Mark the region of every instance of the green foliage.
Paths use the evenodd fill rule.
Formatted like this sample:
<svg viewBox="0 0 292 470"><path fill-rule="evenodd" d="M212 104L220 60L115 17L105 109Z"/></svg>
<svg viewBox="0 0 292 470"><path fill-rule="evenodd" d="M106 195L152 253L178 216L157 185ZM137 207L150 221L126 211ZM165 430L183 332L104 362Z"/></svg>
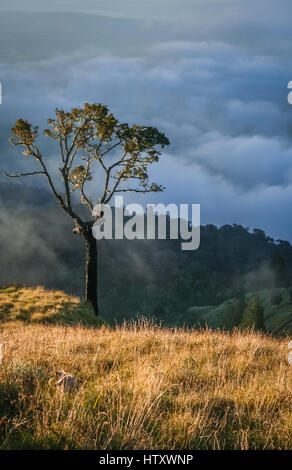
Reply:
<svg viewBox="0 0 292 470"><path fill-rule="evenodd" d="M245 299L245 310L250 301L256 298L263 311L263 321L265 330L272 334L292 334L292 305L290 299L290 291L286 288L272 289L274 290L266 289L260 290L250 294L246 294ZM236 326L240 326L241 320L243 313L242 306L237 298L232 299L224 302L218 306L198 307L192 307L187 309L185 313L178 314L178 325L185 324L189 326L207 326L212 329L222 329L231 330ZM275 304L275 298L277 302L281 299L280 303Z"/></svg>
<svg viewBox="0 0 292 470"><path fill-rule="evenodd" d="M256 330L265 330L264 321L264 310L257 298L251 298L248 302L246 307L243 313L241 321L240 326L244 328L253 328Z"/></svg>
<svg viewBox="0 0 292 470"><path fill-rule="evenodd" d="M271 304L273 305L277 305L281 304L282 300L282 296L280 294L276 294L272 296L271 300Z"/></svg>
<svg viewBox="0 0 292 470"><path fill-rule="evenodd" d="M204 318L205 323L210 327L216 329L218 328L226 330L230 330L239 325L241 320L242 314L242 310L240 302L236 299L232 299L225 302L209 311Z"/></svg>
<svg viewBox="0 0 292 470"><path fill-rule="evenodd" d="M12 129L12 133L14 137L11 138L11 142L17 144L21 143L22 144L28 148L28 147L32 146L38 133L38 128L36 127L32 127L32 125L27 121L22 119L18 119L15 125L14 125ZM29 152L24 155L29 155Z"/></svg>
<svg viewBox="0 0 292 470"><path fill-rule="evenodd" d="M270 263L270 267L272 271L274 278L274 283L275 287L283 287L287 285L287 267L285 262L282 256L278 255L274 255L271 260Z"/></svg>

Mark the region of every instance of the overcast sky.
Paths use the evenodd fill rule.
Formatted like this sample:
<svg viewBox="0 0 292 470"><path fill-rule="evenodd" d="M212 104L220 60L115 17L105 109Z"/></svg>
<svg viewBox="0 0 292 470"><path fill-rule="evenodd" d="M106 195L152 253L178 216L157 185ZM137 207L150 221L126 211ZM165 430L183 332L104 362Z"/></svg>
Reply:
<svg viewBox="0 0 292 470"><path fill-rule="evenodd" d="M169 137L171 145L153 170L153 179L168 188L159 198L163 202L201 203L202 222L220 225L227 223L240 223L245 226L262 228L276 238L292 239L292 220L290 216L292 204L292 107L287 104L287 84L292 78L291 45L291 31L292 3L287 0L255 1L237 0L150 0L146 1L120 0L92 1L82 1L82 11L120 17L180 21L190 33L187 40L183 34L174 41L164 37L133 55L91 46L89 51L86 42L68 55L30 63L0 64L0 77L4 92L0 113L2 161L6 168L27 169L27 161L7 145L9 129L17 117L24 117L37 124L51 115L56 106L67 108L89 101L106 103L120 120L155 125ZM50 7L43 1L27 0L25 10L80 11L80 1L50 1ZM1 0L1 10L23 9L24 1ZM52 168L57 168L56 155L48 148ZM159 202L157 197L148 197L147 202ZM26 181L30 184L37 184L31 180ZM135 39L139 43L139 33Z"/></svg>
<svg viewBox="0 0 292 470"><path fill-rule="evenodd" d="M274 25L277 23L281 26L283 22L289 25L289 13L291 6L290 0L174 0L83 0L82 2L76 0L1 0L0 10L11 10L42 11L80 11L117 17L137 18L148 19L154 18L161 19L170 19L175 20L180 19L191 22L203 22L206 27L215 23L228 22L236 20L253 22L257 23L271 21Z"/></svg>

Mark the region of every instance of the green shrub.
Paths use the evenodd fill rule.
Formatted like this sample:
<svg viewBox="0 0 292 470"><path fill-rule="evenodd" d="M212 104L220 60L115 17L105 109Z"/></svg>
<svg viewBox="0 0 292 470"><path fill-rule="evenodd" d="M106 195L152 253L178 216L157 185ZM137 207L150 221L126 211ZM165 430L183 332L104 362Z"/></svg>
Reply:
<svg viewBox="0 0 292 470"><path fill-rule="evenodd" d="M240 326L244 328L253 328L256 330L265 330L264 321L264 311L262 306L257 298L251 298L248 302L245 309L244 309L242 317Z"/></svg>

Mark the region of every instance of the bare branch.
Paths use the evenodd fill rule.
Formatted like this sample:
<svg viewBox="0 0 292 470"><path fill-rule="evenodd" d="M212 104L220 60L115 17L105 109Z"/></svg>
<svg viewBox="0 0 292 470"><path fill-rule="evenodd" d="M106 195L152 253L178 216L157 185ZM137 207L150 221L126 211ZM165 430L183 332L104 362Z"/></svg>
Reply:
<svg viewBox="0 0 292 470"><path fill-rule="evenodd" d="M88 120L85 120L83 123L78 129L74 135L72 142L72 143L69 150L67 149L68 155L69 157L76 143L76 141L80 133L84 128L88 122Z"/></svg>
<svg viewBox="0 0 292 470"><path fill-rule="evenodd" d="M118 142L112 146L108 148L105 152L99 154L100 159L101 158L108 153L121 144L121 141Z"/></svg>
<svg viewBox="0 0 292 470"><path fill-rule="evenodd" d="M9 174L4 170L3 171L4 175L11 178L18 178L24 176L32 176L38 174L45 174L44 171L38 171L25 173Z"/></svg>
<svg viewBox="0 0 292 470"><path fill-rule="evenodd" d="M106 199L106 192L105 195L105 200L102 199L102 202L108 203L111 199L114 193L117 192L117 189L123 177L123 173L120 173L122 174L118 177L116 182L113 188L110 192L109 196Z"/></svg>
<svg viewBox="0 0 292 470"><path fill-rule="evenodd" d="M61 134L59 137L59 146L61 154L62 161L65 162L65 158L63 144L63 137Z"/></svg>
<svg viewBox="0 0 292 470"><path fill-rule="evenodd" d="M87 162L86 171L82 182L80 187L80 191L83 198L86 203L90 209L92 212L94 207L94 205L93 204L86 195L84 189L85 182L87 181L90 176L91 161L89 156L89 159L88 157Z"/></svg>
<svg viewBox="0 0 292 470"><path fill-rule="evenodd" d="M153 192L153 189L150 188L146 189L141 189L130 188L126 189L119 189L115 190L115 193L120 192L131 192L144 193ZM159 191L158 189L157 192ZM162 192L162 189L161 190Z"/></svg>

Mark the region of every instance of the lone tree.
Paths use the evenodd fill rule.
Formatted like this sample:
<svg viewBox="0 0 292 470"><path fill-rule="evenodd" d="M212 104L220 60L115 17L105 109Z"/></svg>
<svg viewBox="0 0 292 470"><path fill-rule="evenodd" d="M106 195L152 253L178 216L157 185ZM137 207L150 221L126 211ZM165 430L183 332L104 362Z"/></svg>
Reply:
<svg viewBox="0 0 292 470"><path fill-rule="evenodd" d="M101 104L86 104L81 108L74 108L67 113L62 110L56 109L54 119L48 119L48 127L43 131L46 136L56 141L60 160L60 173L62 184L62 190L54 172L48 169L47 160L36 143L38 135L38 127L33 127L31 123L20 118L12 129L12 136L10 140L13 145L24 147L23 155L37 161L38 169L26 173L8 174L4 172L7 176L17 178L22 176L43 175L60 206L73 221L75 226L72 232L84 238L86 253L86 288L85 297L92 305L98 316L97 278L97 244L92 232L92 227L98 216L92 212L96 203L105 204L109 203L115 193L132 191L138 193L157 192L165 189L160 185L149 182L148 168L151 163L158 162L161 153L158 149L170 144L166 136L155 128L137 125L130 126L126 123L121 123L109 112L107 107ZM84 220L72 203L72 195L75 191L79 192L82 204L88 207L90 215L90 220ZM95 201L90 198L86 184L97 175L98 170L98 180L103 182L97 184Z"/></svg>

